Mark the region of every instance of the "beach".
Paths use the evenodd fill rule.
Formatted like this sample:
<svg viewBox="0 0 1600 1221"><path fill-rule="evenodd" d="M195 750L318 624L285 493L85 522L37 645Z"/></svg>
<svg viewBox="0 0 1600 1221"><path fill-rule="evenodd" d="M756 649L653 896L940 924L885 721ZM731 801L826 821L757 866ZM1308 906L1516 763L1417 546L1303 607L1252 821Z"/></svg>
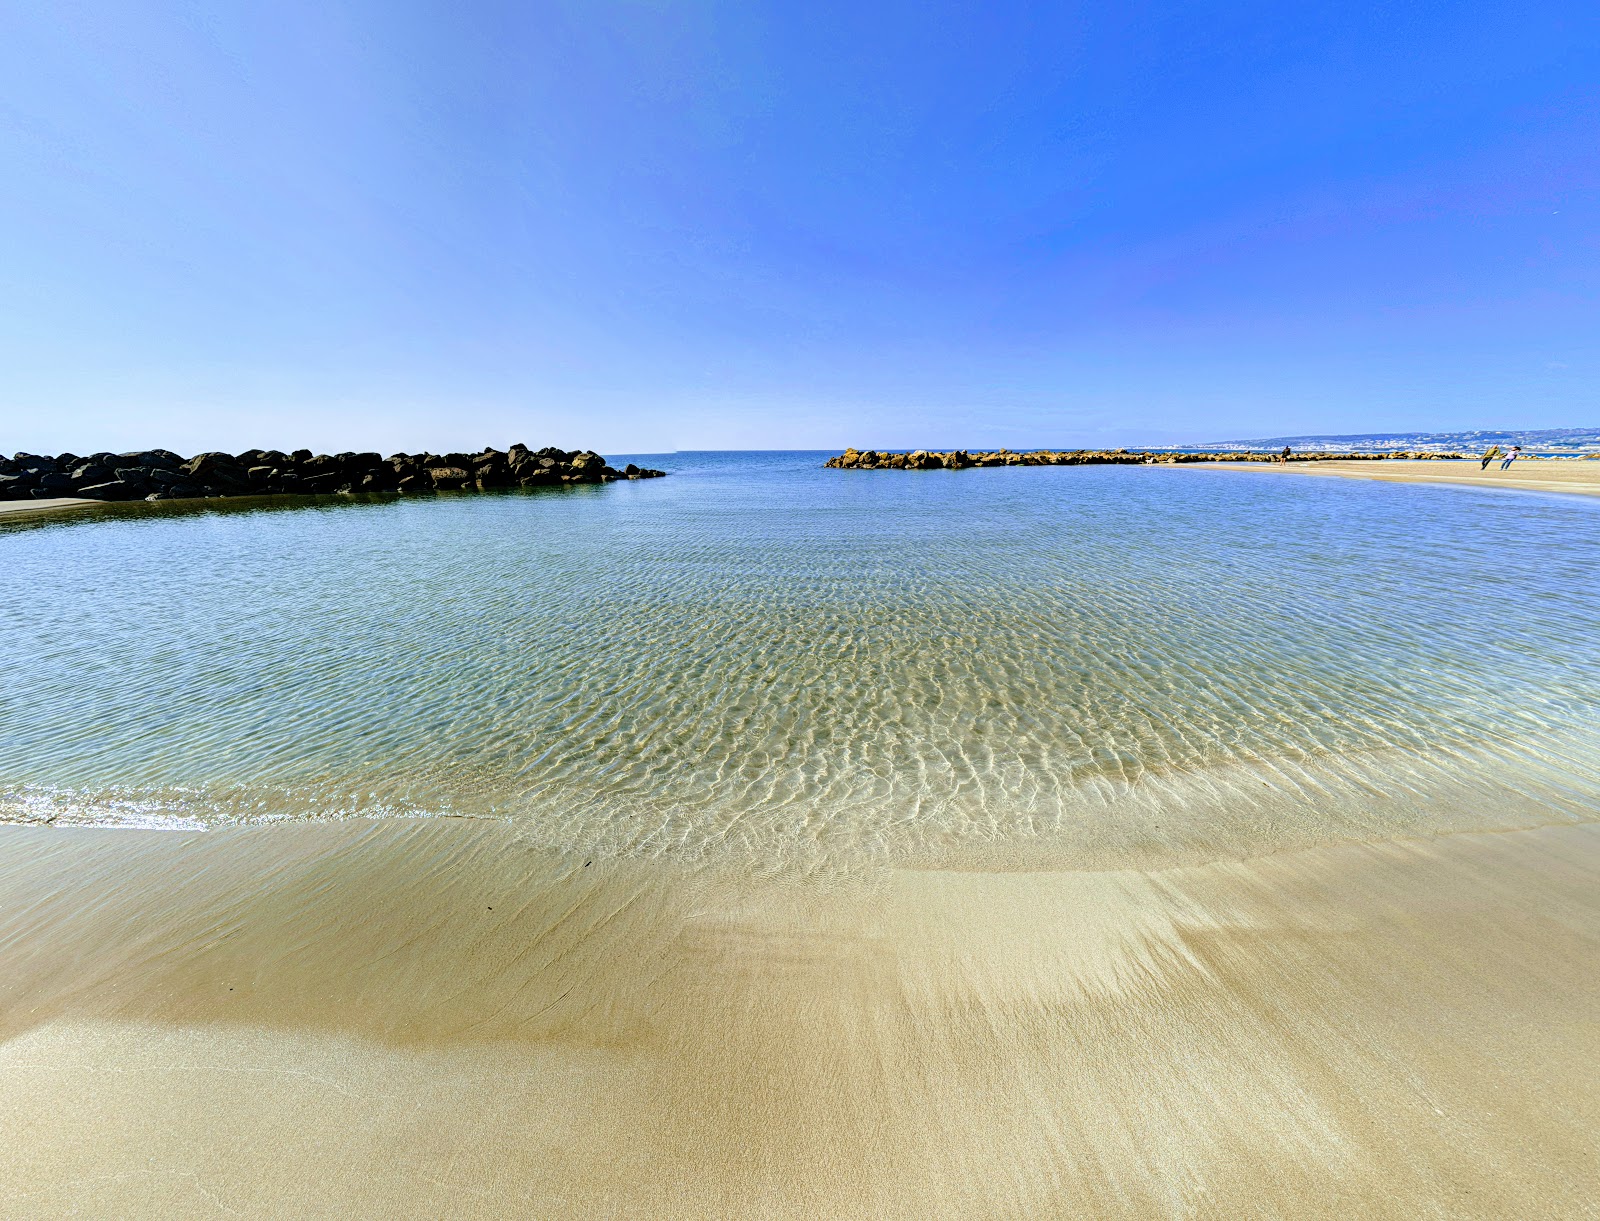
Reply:
<svg viewBox="0 0 1600 1221"><path fill-rule="evenodd" d="M1482 470L1478 459L1440 460L1329 461L1278 463L1231 463L1205 464L1184 468L1288 473L1410 483L1425 483L1585 495L1600 495L1600 461L1519 458L1509 470L1501 471L1499 458Z"/></svg>
<svg viewBox="0 0 1600 1221"><path fill-rule="evenodd" d="M1137 465L854 478L801 453L677 456L666 479L483 494L133 504L5 522L7 576L29 596L0 601L8 675L0 700L0 1209L6 1216L1241 1217L1585 1215L1600 1185L1600 778L1600 632L1591 610L1596 501L1557 496L1471 497L1347 480L1182 478Z"/></svg>
<svg viewBox="0 0 1600 1221"><path fill-rule="evenodd" d="M8 1215L709 1216L1579 1216L1593 1204L1600 1071L1600 827L1582 826L1331 847L1173 870L1082 872L867 871L827 883L547 854L510 828L458 820L360 821L189 832L0 827L3 1136L8 1153L0 1178Z"/></svg>
<svg viewBox="0 0 1600 1221"><path fill-rule="evenodd" d="M473 1221L1600 1221L1600 430L1593 385L1600 288L1595 152L1596 5L381 5L11 5L0 42L7 301L0 488L0 1221Z"/></svg>

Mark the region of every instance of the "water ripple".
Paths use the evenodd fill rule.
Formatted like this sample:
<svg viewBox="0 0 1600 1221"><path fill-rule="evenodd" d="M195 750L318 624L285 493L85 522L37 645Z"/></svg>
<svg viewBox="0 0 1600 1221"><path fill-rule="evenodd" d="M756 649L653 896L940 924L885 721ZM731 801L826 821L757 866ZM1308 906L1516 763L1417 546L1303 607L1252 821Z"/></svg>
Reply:
<svg viewBox="0 0 1600 1221"><path fill-rule="evenodd" d="M264 818L447 813L520 819L550 842L589 851L698 855L731 849L800 864L852 857L956 861L987 853L1093 867L1255 853L1312 842L1595 817L1600 640L1592 562L1600 532L1596 505L1436 488L1241 477L1176 468L1046 468L870 480L818 469L811 455L664 457L674 480L543 493L201 511L134 504L75 520L0 527L0 634L9 668L0 703L0 819L185 825Z"/></svg>

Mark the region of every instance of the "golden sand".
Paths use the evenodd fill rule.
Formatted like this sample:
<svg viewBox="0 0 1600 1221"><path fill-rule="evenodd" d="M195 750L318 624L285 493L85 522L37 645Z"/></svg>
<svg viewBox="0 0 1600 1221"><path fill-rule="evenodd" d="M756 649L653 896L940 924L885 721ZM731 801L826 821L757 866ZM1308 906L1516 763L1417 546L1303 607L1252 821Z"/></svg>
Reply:
<svg viewBox="0 0 1600 1221"><path fill-rule="evenodd" d="M1161 871L999 873L886 869L827 881L765 877L759 868L554 857L499 823L393 820L176 832L0 827L0 1196L7 1216L1133 1217L1579 1216L1600 1194L1600 826L1569 826L1378 844L1353 843Z"/></svg>
<svg viewBox="0 0 1600 1221"><path fill-rule="evenodd" d="M1557 459L1519 458L1508 471L1500 471L1498 460L1481 470L1479 460L1416 460L1326 461L1286 463L1206 463L1187 465L1182 469L1210 469L1264 471L1402 482L1418 482L1517 490L1600 495L1600 461Z"/></svg>

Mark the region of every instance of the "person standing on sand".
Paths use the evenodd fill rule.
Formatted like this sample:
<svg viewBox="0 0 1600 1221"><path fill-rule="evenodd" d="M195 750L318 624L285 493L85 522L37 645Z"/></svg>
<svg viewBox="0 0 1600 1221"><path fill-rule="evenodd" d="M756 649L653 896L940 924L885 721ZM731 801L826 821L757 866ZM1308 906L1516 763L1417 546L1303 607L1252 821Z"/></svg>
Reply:
<svg viewBox="0 0 1600 1221"><path fill-rule="evenodd" d="M1291 448L1286 445L1283 448L1279 456L1279 464L1287 464L1291 453Z"/></svg>
<svg viewBox="0 0 1600 1221"><path fill-rule="evenodd" d="M1491 444L1482 457L1480 470L1486 470L1491 461L1501 452L1497 444Z"/></svg>
<svg viewBox="0 0 1600 1221"><path fill-rule="evenodd" d="M1520 446L1513 445L1506 454L1500 468L1503 471L1509 468L1520 454Z"/></svg>

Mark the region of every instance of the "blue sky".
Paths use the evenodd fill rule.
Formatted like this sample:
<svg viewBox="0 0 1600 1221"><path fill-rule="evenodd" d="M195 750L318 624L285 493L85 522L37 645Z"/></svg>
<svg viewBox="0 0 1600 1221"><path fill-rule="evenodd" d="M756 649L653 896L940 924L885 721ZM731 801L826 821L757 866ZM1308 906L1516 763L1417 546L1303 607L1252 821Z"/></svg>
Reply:
<svg viewBox="0 0 1600 1221"><path fill-rule="evenodd" d="M525 441L633 452L696 448L1167 443L1288 433L1600 424L1600 7L1592 4L895 4L359 2L38 3L0 14L0 449L457 448Z"/></svg>

